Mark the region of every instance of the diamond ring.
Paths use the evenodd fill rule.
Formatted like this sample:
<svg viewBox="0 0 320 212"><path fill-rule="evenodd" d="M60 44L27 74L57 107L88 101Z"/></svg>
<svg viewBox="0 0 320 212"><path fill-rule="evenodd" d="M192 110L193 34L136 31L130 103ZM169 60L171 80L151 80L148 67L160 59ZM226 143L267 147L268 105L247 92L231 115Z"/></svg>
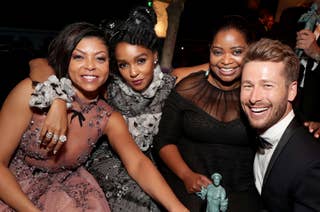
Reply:
<svg viewBox="0 0 320 212"><path fill-rule="evenodd" d="M65 143L63 142L67 141L67 137L64 135L62 135L59 137L59 141L62 143Z"/></svg>
<svg viewBox="0 0 320 212"><path fill-rule="evenodd" d="M54 134L53 137L53 142L57 143L56 142L58 141L59 137L58 135Z"/></svg>
<svg viewBox="0 0 320 212"><path fill-rule="evenodd" d="M48 131L46 134L46 138L50 140L52 138L53 134L52 132Z"/></svg>

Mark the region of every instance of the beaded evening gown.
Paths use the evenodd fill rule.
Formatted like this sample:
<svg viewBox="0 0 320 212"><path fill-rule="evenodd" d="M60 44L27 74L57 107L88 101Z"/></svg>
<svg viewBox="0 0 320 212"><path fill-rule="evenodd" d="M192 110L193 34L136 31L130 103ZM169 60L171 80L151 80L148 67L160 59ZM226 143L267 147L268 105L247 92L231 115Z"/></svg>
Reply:
<svg viewBox="0 0 320 212"><path fill-rule="evenodd" d="M251 137L251 131L245 121L240 110L239 95L239 88L231 91L224 91L217 88L210 84L207 80L208 75L212 73L208 71L201 71L190 75L178 83L176 87L168 97L164 107L158 135L154 139L154 143L156 154L164 145L176 144L184 160L193 171L206 175L209 179L214 172L219 172L222 176L221 185L225 188L229 202L228 212L258 211L258 206L259 198L254 186L253 169L253 163L255 151ZM201 199L197 195L187 193L183 182L159 160L158 167L177 196L191 212L206 211L206 201Z"/></svg>
<svg viewBox="0 0 320 212"><path fill-rule="evenodd" d="M158 131L158 126L161 116L161 112L164 102L174 85L175 78L170 75L161 72L160 66L157 66L154 71L153 81L145 91L141 93L134 91L117 76L111 76L113 78L107 88L108 94L107 102L114 108L118 110L122 113L128 125L130 133L142 152L152 160L151 150L153 146L153 137ZM100 145L96 149L92 155L87 167L89 171L97 180L104 191L112 212L157 212L162 210L162 206L158 205L149 195L144 192L141 188L128 174L117 154L113 151L108 142L107 138L103 137Z"/></svg>
<svg viewBox="0 0 320 212"><path fill-rule="evenodd" d="M110 211L107 201L102 190L92 175L87 171L82 166L87 159L98 138L102 135L102 131L105 127L112 112L112 108L104 101L100 100L96 100L90 103L86 104L76 97L76 101L72 104L72 110L68 114L69 123L68 130L67 141L56 155L48 154L43 148L39 148L38 137L46 116L42 114L35 113L26 131L23 135L19 146L9 166L10 169L15 176L22 189L28 196L31 201L42 211L50 212L65 211L71 212L86 211L94 211L105 212ZM0 201L0 211L14 211L5 204Z"/></svg>

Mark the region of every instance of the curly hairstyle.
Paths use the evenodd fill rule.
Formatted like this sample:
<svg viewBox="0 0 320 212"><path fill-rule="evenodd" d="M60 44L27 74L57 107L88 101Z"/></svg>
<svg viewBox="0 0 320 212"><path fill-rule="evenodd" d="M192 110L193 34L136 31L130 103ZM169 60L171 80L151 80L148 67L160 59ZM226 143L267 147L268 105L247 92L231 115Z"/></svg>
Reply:
<svg viewBox="0 0 320 212"><path fill-rule="evenodd" d="M157 22L156 14L153 8L142 6L137 6L131 10L127 19L123 20L114 20L110 22L104 20L99 24L100 28L104 30L109 40L110 54L113 63L111 63L112 67L112 72L117 70L114 63L115 59L114 55L114 51L118 43L122 42L126 42L133 45L139 45L151 50L155 52L159 50L160 40L157 35L154 28Z"/></svg>

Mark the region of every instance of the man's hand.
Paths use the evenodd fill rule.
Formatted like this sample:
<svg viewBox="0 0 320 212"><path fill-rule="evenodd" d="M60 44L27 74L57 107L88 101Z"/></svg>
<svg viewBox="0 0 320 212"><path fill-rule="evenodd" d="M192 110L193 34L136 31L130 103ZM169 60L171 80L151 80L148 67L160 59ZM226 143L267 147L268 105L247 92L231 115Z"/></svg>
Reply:
<svg viewBox="0 0 320 212"><path fill-rule="evenodd" d="M303 49L306 55L314 59L319 61L320 59L320 49L318 45L317 46L317 42L315 34L312 31L304 29L297 32L296 43L296 48Z"/></svg>

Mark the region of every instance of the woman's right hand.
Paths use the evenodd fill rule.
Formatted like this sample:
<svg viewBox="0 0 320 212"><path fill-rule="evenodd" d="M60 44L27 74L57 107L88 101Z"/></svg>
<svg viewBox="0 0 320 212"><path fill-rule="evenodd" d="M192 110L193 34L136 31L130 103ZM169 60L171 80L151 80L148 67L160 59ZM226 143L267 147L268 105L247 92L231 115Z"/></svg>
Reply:
<svg viewBox="0 0 320 212"><path fill-rule="evenodd" d="M183 181L186 189L188 193L192 193L199 192L201 191L202 187L207 187L210 183L211 185L212 181L204 175L198 173L192 172L188 174L187 174L185 178L183 178Z"/></svg>
<svg viewBox="0 0 320 212"><path fill-rule="evenodd" d="M67 116L67 109L66 102L63 100L59 99L55 99L52 104L49 110L40 134L39 140L41 141L41 147L47 148L48 152L52 151L54 155L57 153L62 146L64 142L60 141L61 136L66 136L67 130L68 119Z"/></svg>

